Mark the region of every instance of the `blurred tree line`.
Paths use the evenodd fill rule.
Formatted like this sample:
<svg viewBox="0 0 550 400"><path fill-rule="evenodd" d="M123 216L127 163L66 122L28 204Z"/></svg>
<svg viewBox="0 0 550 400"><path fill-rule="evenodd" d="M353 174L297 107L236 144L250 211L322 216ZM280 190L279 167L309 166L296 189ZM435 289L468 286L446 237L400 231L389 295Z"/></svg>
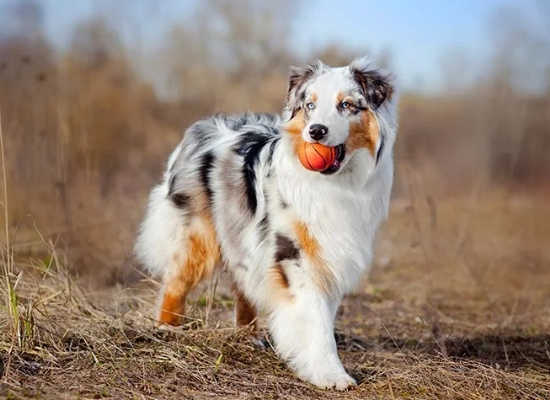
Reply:
<svg viewBox="0 0 550 400"><path fill-rule="evenodd" d="M252 0L202 0L181 24L171 27L167 36L153 49L139 48L139 40L130 45L121 31L119 21L125 17L130 31L141 23L140 16L131 19L134 2L103 3L103 10L75 27L66 50L55 49L45 34L43 4L36 0L9 1L0 14L0 94L11 227L29 224L20 218L30 213L47 236L61 234L79 258L118 264L126 259L148 190L159 177L168 152L178 142L185 127L198 118L219 111L279 111L284 103L288 66L318 57L330 65L344 65L358 54L337 43L310 54L298 56L289 50L292 18L296 1L260 2ZM483 68L465 81L468 53L459 49L443 55L442 66L447 89L438 94L404 93L401 98L401 127L396 148L397 170L395 196L407 196L407 179L418 172L435 195L466 193L476 184L492 187L507 187L538 190L550 183L550 4L542 0L532 0L535 13L524 12L525 8L512 7L495 10L494 20L488 22L488 35L494 47ZM391 67L391 51L370 55L385 67Z"/></svg>

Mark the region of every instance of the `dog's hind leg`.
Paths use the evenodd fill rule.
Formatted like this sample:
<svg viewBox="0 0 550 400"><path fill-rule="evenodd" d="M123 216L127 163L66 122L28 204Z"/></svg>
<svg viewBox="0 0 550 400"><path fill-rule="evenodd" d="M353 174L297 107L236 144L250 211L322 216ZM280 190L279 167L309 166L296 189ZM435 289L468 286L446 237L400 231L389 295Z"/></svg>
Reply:
<svg viewBox="0 0 550 400"><path fill-rule="evenodd" d="M235 305L234 309L235 315L235 325L238 327L246 327L250 329L250 333L249 338L254 345L265 350L266 345L260 333L258 319L258 309L244 294L235 283L232 287L235 298Z"/></svg>
<svg viewBox="0 0 550 400"><path fill-rule="evenodd" d="M220 250L211 216L203 214L198 216L191 216L183 239L182 250L174 253L164 275L156 326L167 325L177 326L181 324L185 309L185 300L190 291L202 280L210 276L220 259Z"/></svg>
<svg viewBox="0 0 550 400"><path fill-rule="evenodd" d="M251 326L253 334L257 334L258 329L257 318L257 310L255 306L247 299L242 291L238 288L236 284L232 284L232 288L235 298L235 325L238 327Z"/></svg>

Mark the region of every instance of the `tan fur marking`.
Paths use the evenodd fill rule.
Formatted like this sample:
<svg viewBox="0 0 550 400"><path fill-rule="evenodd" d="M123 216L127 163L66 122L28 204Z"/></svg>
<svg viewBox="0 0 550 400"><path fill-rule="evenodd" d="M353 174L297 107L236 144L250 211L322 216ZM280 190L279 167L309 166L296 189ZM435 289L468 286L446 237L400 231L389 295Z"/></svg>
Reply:
<svg viewBox="0 0 550 400"><path fill-rule="evenodd" d="M319 260L319 246L317 241L311 236L307 227L304 223L298 221L294 225L299 244L302 249L310 259L317 261Z"/></svg>
<svg viewBox="0 0 550 400"><path fill-rule="evenodd" d="M277 264L268 270L268 274L273 294L277 300L282 301L292 301L293 297L289 290L290 285L287 277L282 266Z"/></svg>
<svg viewBox="0 0 550 400"><path fill-rule="evenodd" d="M360 122L351 125L350 130L349 137L346 143L346 146L349 151L353 151L362 148L368 149L374 158L376 150L376 145L379 139L379 129L375 119L370 110L361 111L360 118L361 116Z"/></svg>
<svg viewBox="0 0 550 400"><path fill-rule="evenodd" d="M232 287L235 297L235 315L236 325L239 327L248 326L252 326L252 332L256 334L258 330L257 315L257 310L255 306L248 300L235 284L233 284Z"/></svg>
<svg viewBox="0 0 550 400"><path fill-rule="evenodd" d="M302 137L302 133L306 125L303 110L300 110L285 126L286 131L293 136L293 148L296 155L298 156L300 149L304 141Z"/></svg>
<svg viewBox="0 0 550 400"><path fill-rule="evenodd" d="M288 278L285 273L281 265L276 265L272 270L273 277L275 282L277 286L281 287L283 289L288 289L289 287L289 283Z"/></svg>
<svg viewBox="0 0 550 400"><path fill-rule="evenodd" d="M163 298L156 326L163 324L174 326L180 326L182 321L182 316L185 312L185 308L184 304L185 300L181 294L174 294L166 293Z"/></svg>
<svg viewBox="0 0 550 400"><path fill-rule="evenodd" d="M345 95L344 92L339 92L337 96L337 103L336 103L337 105L341 104L344 100L345 99Z"/></svg>
<svg viewBox="0 0 550 400"><path fill-rule="evenodd" d="M304 252L311 262L317 269L312 277L319 288L326 293L330 293L334 283L334 276L320 255L320 247L316 239L312 236L304 222L298 221L294 223L294 228L300 247Z"/></svg>
<svg viewBox="0 0 550 400"><path fill-rule="evenodd" d="M304 113L302 109L296 113L296 114L285 126L286 131L292 135L297 136L301 135L306 124L305 123Z"/></svg>
<svg viewBox="0 0 550 400"><path fill-rule="evenodd" d="M181 316L185 311L185 300L190 291L203 279L210 275L220 260L220 249L211 215L204 212L193 222L200 225L189 236L187 240L186 254L183 260L175 260L180 266L173 276L165 283L165 292L157 320L157 326L162 324L175 325L181 325Z"/></svg>
<svg viewBox="0 0 550 400"><path fill-rule="evenodd" d="M316 93L312 93L310 97L310 101L314 103L318 102L317 101L317 95Z"/></svg>

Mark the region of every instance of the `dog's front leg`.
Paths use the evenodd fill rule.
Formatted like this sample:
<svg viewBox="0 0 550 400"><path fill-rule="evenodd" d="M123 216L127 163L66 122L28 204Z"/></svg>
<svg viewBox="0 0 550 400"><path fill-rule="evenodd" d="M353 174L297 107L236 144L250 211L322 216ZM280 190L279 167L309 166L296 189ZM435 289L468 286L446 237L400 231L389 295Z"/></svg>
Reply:
<svg viewBox="0 0 550 400"><path fill-rule="evenodd" d="M270 315L270 330L275 342L277 351L281 357L285 359L300 378L322 388L335 388L339 390L343 390L356 384L355 380L347 374L338 356L333 328L334 311L338 306L340 299L331 299L326 295L321 293L312 285L305 285L293 292L292 297L278 302Z"/></svg>

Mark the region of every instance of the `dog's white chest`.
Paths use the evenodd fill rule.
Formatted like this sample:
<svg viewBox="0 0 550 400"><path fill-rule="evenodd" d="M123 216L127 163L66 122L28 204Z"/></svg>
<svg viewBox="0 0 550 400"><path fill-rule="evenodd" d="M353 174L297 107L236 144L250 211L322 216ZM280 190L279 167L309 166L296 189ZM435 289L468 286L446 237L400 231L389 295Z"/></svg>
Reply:
<svg viewBox="0 0 550 400"><path fill-rule="evenodd" d="M382 192L351 192L328 187L324 190L318 186L314 192L299 185L293 185L291 181L286 181L284 185L285 196L292 205L292 212L286 215L290 220L295 218L307 226L308 231L318 244L322 256L334 274L338 275L338 281L344 285L341 289L345 292L354 288L362 275L370 268L373 254L373 241L379 225L386 213L384 202L381 198Z"/></svg>
<svg viewBox="0 0 550 400"><path fill-rule="evenodd" d="M375 219L367 198L344 199L340 198L329 206L319 210L319 217L310 222L312 233L319 242L323 256L328 262L332 270L341 276L341 281L345 283L345 291L356 284L360 275L368 269L372 260L372 251L373 241L379 222Z"/></svg>

